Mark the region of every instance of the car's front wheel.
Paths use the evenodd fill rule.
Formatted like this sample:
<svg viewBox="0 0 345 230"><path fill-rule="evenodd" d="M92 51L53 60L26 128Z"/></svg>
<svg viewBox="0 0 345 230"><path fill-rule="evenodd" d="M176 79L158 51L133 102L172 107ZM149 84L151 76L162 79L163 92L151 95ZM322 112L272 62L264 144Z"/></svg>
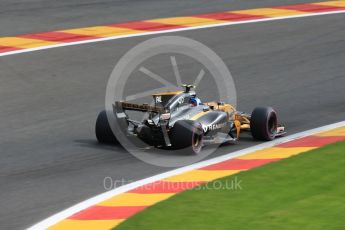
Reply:
<svg viewBox="0 0 345 230"><path fill-rule="evenodd" d="M277 115L274 109L270 107L258 107L253 110L251 117L250 124L252 136L256 139L266 141L270 141L274 139L276 135L278 122L277 124Z"/></svg>

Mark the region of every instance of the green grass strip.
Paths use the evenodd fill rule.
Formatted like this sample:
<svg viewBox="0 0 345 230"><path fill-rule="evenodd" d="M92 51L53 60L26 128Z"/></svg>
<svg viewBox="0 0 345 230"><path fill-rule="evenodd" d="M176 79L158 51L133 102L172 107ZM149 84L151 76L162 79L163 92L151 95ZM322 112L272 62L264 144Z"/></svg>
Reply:
<svg viewBox="0 0 345 230"><path fill-rule="evenodd" d="M243 229L268 230L301 229L306 230L345 229L345 142L341 142L273 163L248 171L214 181L195 189L183 192L165 201L159 203L134 216L115 228L121 230L130 229L158 229L168 230L173 229L227 229ZM234 186L237 180L240 186Z"/></svg>

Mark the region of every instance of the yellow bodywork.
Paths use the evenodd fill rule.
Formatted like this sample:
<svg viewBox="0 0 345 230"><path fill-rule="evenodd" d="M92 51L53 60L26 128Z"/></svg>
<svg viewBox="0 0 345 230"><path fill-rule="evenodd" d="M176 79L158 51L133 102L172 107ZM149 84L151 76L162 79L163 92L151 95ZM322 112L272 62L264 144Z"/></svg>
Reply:
<svg viewBox="0 0 345 230"><path fill-rule="evenodd" d="M217 110L221 111L226 112L229 114L229 119L234 121L234 124L236 128L236 131L237 139L239 138L241 130L250 130L250 121L248 116L244 114L238 113L235 107L230 104L220 104L216 102L209 102L204 104L209 106L214 109L212 110Z"/></svg>
<svg viewBox="0 0 345 230"><path fill-rule="evenodd" d="M175 91L173 92L164 92L160 93L152 94L152 96L168 96L175 95L183 93L183 91Z"/></svg>

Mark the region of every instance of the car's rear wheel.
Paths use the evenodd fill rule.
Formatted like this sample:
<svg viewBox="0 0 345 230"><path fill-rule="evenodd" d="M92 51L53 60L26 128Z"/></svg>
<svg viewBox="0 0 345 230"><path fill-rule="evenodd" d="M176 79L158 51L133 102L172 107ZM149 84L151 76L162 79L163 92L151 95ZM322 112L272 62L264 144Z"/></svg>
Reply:
<svg viewBox="0 0 345 230"><path fill-rule="evenodd" d="M182 149L188 154L196 154L200 153L201 150L203 145L203 132L202 125L198 122L193 121L189 120L181 120L176 122L170 132L170 138L172 145L173 149Z"/></svg>
<svg viewBox="0 0 345 230"><path fill-rule="evenodd" d="M106 111L101 111L103 112L100 112L97 118L95 127L95 131L98 142L103 143L113 144L117 144L118 142L110 126L107 116Z"/></svg>
<svg viewBox="0 0 345 230"><path fill-rule="evenodd" d="M258 107L253 110L251 117L250 125L251 129L252 136L256 139L265 141L269 141L274 139L276 135L277 125L277 115L273 108L269 107Z"/></svg>

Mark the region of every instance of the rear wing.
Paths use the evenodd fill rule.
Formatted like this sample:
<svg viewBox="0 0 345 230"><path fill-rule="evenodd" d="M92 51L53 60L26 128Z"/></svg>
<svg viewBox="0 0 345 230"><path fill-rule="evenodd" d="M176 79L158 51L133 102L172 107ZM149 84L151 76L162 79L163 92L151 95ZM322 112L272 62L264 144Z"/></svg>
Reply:
<svg viewBox="0 0 345 230"><path fill-rule="evenodd" d="M121 102L117 101L114 106L117 108L124 110L128 110L146 112L163 113L165 112L165 109L162 107L155 106L151 106L147 104L138 104L125 102Z"/></svg>
<svg viewBox="0 0 345 230"><path fill-rule="evenodd" d="M132 123L133 125L137 125L141 123L140 122L129 119L125 112L123 111L128 110L146 112L151 112L163 115L159 115L159 127L161 128L166 146L171 146L170 140L169 140L166 126L169 122L170 117L170 113L168 113L168 117L166 118L161 118L161 116L167 114L163 114L167 112L163 107L155 106L151 106L147 104L137 104L133 103L123 102L116 101L113 105L116 118L117 117L118 121L122 121L122 124L126 124L125 120L126 121Z"/></svg>

